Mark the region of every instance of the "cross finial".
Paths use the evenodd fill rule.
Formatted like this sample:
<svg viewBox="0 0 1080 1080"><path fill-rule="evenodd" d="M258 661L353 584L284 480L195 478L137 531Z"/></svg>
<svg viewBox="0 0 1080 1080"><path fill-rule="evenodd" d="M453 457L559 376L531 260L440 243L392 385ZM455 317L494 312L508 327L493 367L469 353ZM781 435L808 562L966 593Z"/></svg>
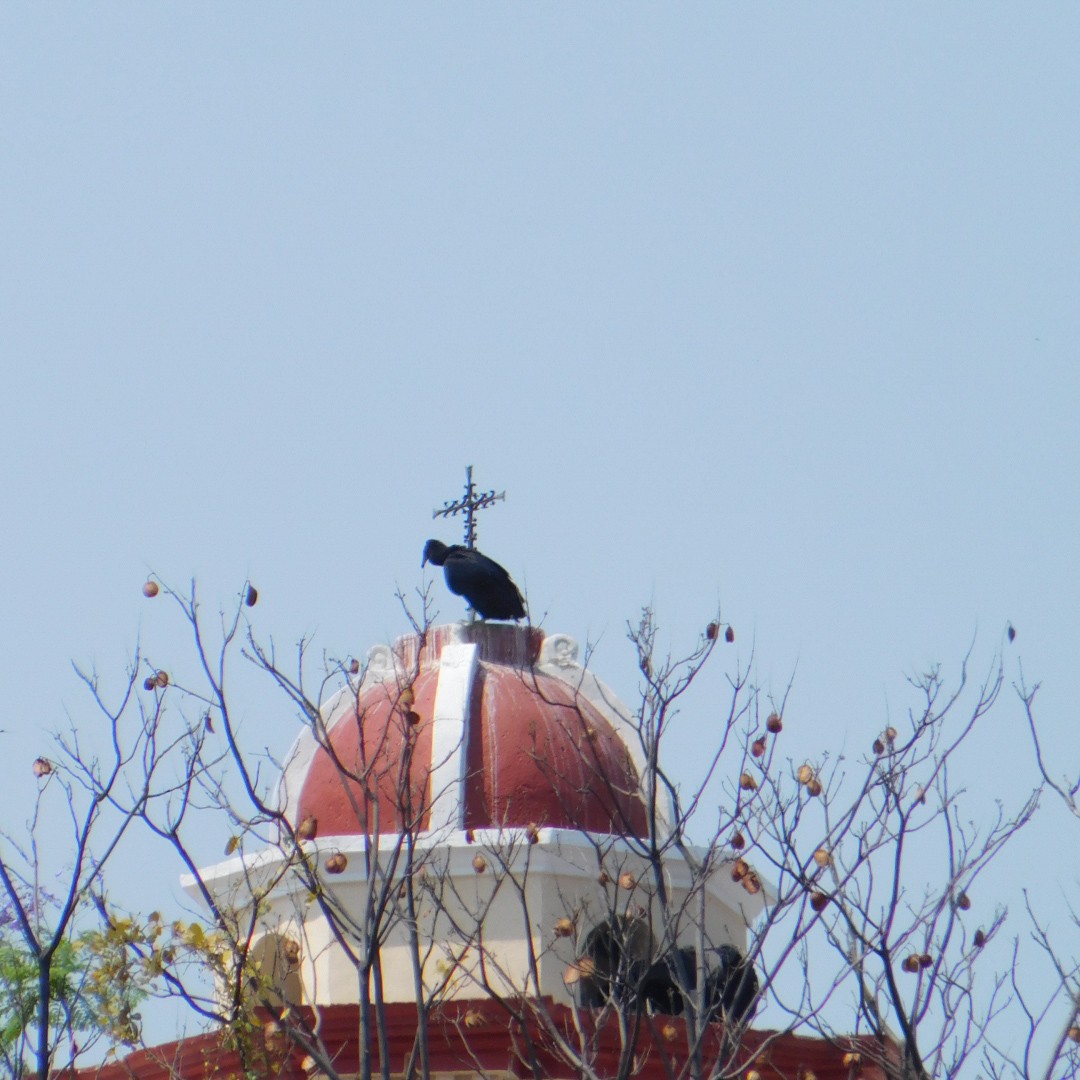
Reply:
<svg viewBox="0 0 1080 1080"><path fill-rule="evenodd" d="M475 549L476 533L475 515L476 511L490 507L497 501L505 500L506 495L505 491L497 493L493 490L477 494L473 480L473 466L466 467L466 478L465 493L462 498L454 501L447 500L441 509L433 511L433 519L454 516L461 512L465 513L465 546L470 549Z"/></svg>

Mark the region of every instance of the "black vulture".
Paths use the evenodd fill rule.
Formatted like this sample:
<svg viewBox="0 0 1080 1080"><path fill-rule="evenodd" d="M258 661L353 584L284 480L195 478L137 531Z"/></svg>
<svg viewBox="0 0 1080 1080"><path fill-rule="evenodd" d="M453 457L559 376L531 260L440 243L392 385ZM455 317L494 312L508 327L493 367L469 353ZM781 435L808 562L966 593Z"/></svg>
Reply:
<svg viewBox="0 0 1080 1080"><path fill-rule="evenodd" d="M590 975L580 981L579 1004L586 1008L601 1008L612 1001L624 1007L665 1015L679 1015L684 1012L688 997L692 1002L698 980L697 952L692 946L673 949L652 963L647 959L652 950L652 936L642 921L616 917L594 928L585 939L582 956L591 962ZM716 963L707 960L704 1006L706 1021L720 1020L728 1024L748 1021L756 1010L759 984L753 967L735 946L725 945L707 952L715 955Z"/></svg>
<svg viewBox="0 0 1080 1080"><path fill-rule="evenodd" d="M716 952L718 963L707 976L706 991L706 1007L713 1016L731 1024L752 1017L758 1003L759 984L755 970L746 960L738 949L731 945L724 945L712 951Z"/></svg>
<svg viewBox="0 0 1080 1080"><path fill-rule="evenodd" d="M707 970L704 1000L706 1019L737 1023L752 1016L756 1008L759 985L755 971L735 946L725 945L716 950L718 965ZM685 1009L684 995L693 995L697 985L697 957L693 947L684 947L670 953L650 967L641 983L639 993L647 1009L654 1013L678 1015Z"/></svg>
<svg viewBox="0 0 1080 1080"><path fill-rule="evenodd" d="M435 539L429 539L424 548L422 566L428 562L443 567L447 586L452 593L464 597L472 608L482 618L518 620L526 615L522 596L506 570L500 565L476 550L458 545L448 546Z"/></svg>

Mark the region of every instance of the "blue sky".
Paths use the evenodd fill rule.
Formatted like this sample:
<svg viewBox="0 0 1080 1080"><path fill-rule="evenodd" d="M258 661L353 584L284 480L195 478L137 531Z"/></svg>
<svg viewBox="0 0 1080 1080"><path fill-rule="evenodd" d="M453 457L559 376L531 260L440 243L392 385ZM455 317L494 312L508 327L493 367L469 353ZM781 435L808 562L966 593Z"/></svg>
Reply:
<svg viewBox="0 0 1080 1080"><path fill-rule="evenodd" d="M139 637L166 655L180 644L138 591L149 569L178 584L196 576L211 608L251 577L260 587L259 628L288 642L309 631L332 653L359 652L405 629L393 591L419 584L422 541L458 531L431 523L431 509L459 492L466 463L509 499L481 520L479 545L510 568L547 628L599 640L598 669L629 700L636 684L624 623L650 602L676 646L691 642L719 602L769 686L793 685L789 730L793 757L827 746L863 747L910 703L905 677L936 661L953 671L969 647L987 668L1011 619L1019 634L1007 657L1044 685L1039 701L1046 737L1063 769L1080 767L1072 721L1080 686L1077 573L1080 225L1080 10L1073 3L841 4L808 5L209 5L7 6L0 14L0 341L0 473L7 520L0 534L4 714L0 820L15 828L34 790L29 764L65 720L92 723L68 661L119 674ZM992 790L1021 794L1030 760L1009 695L971 768ZM283 753L296 722L272 697L252 708L261 738ZM1061 817L1050 809L1027 854L1053 860ZM436 584L443 615L458 618L461 605ZM674 768L693 772L692 738ZM708 701L687 722L708 727Z"/></svg>

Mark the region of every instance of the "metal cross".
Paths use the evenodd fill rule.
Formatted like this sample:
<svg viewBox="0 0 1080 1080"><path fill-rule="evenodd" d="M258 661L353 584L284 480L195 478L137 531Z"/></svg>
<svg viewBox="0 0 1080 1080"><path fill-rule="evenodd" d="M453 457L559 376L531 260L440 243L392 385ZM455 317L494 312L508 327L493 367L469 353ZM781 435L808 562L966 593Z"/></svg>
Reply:
<svg viewBox="0 0 1080 1080"><path fill-rule="evenodd" d="M463 498L453 501L446 501L442 509L433 511L433 519L441 517L452 517L463 511L465 515L465 546L470 549L475 549L476 533L475 515L476 511L492 506L496 501L505 500L506 495L505 491L496 494L494 490L477 494L472 478L473 470L471 465L466 467L466 484Z"/></svg>

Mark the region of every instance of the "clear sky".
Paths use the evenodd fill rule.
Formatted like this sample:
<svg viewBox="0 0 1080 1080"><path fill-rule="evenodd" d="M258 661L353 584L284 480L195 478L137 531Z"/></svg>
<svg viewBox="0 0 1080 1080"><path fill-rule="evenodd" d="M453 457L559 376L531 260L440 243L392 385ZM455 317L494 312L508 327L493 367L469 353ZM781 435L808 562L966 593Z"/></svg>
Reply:
<svg viewBox="0 0 1080 1080"><path fill-rule="evenodd" d="M5 5L0 11L0 452L1 822L17 829L34 790L29 765L58 726L95 722L68 666L73 658L115 678L141 635L170 663L166 613L139 594L148 569L177 584L197 576L209 607L228 600L248 574L260 588L259 628L287 642L308 631L332 653L359 652L405 629L393 591L420 584L423 540L458 538L457 526L432 524L431 509L459 493L466 463L509 498L480 521L480 547L509 567L547 628L600 640L600 673L631 701L636 683L623 625L649 601L676 646L690 643L719 602L743 657L755 642L762 681L781 689L795 673L788 728L793 757L826 746L861 750L911 703L904 677L938 661L953 672L971 643L981 672L1016 625L1008 662L1042 683L1041 719L1060 768L1080 769L1074 715L1080 693L1078 407L1080 400L1080 8L1074 3L982 3L218 5L214 4ZM973 787L1021 795L1031 766L1016 707L1008 697L973 767ZM282 754L296 725L283 701L250 722ZM1057 858L1062 817L1051 810L1024 849L1042 865ZM446 618L463 608L436 583ZM696 733L675 768L692 771ZM707 731L709 701L687 720ZM1075 897L1076 871L1057 860Z"/></svg>

